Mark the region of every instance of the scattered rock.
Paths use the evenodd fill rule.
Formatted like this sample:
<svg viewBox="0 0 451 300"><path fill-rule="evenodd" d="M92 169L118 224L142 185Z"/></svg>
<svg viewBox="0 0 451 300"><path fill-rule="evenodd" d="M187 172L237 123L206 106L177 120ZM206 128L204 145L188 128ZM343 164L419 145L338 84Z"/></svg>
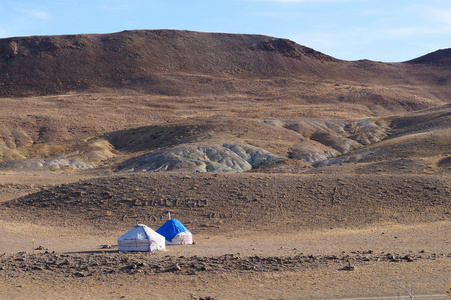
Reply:
<svg viewBox="0 0 451 300"><path fill-rule="evenodd" d="M84 273L79 271L80 272L77 272L73 275L76 277L85 277Z"/></svg>
<svg viewBox="0 0 451 300"><path fill-rule="evenodd" d="M410 256L412 255L406 255L400 258L403 259L409 262L413 262L415 260Z"/></svg>
<svg viewBox="0 0 451 300"><path fill-rule="evenodd" d="M172 267L172 271L180 271L181 269L181 267L177 264L176 264Z"/></svg>
<svg viewBox="0 0 451 300"><path fill-rule="evenodd" d="M349 271L353 271L355 270L355 266L352 266L350 261L348 259L348 265L343 267L344 268L338 269L340 270Z"/></svg>

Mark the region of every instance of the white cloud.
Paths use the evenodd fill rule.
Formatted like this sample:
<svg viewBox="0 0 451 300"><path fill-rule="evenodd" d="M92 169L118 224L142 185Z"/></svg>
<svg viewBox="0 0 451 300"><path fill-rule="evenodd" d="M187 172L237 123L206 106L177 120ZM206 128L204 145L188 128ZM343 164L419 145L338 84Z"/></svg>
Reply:
<svg viewBox="0 0 451 300"><path fill-rule="evenodd" d="M444 33L448 32L449 30L445 28L435 28L415 27L399 27L401 28L397 28L385 29L386 33L392 36L399 37L404 37L421 36L433 34L437 34Z"/></svg>
<svg viewBox="0 0 451 300"><path fill-rule="evenodd" d="M261 2L267 2L286 3L338 3L343 2L358 1L356 0L252 0L250 1Z"/></svg>
<svg viewBox="0 0 451 300"><path fill-rule="evenodd" d="M8 19L4 19L0 18L0 38L5 38L10 37L35 35L41 33L38 31L47 26L55 20L54 16L44 10L40 9L36 9L29 7L19 7L12 10L12 16Z"/></svg>
<svg viewBox="0 0 451 300"><path fill-rule="evenodd" d="M399 37L405 37L424 36L438 34L442 34L451 33L451 10L440 10L424 8L418 8L418 11L414 12L419 20L420 20L421 26L399 27L386 29L386 33L392 36Z"/></svg>
<svg viewBox="0 0 451 300"><path fill-rule="evenodd" d="M451 10L431 10L430 12L430 16L432 20L435 20L435 22L440 23L445 26L450 26L451 28Z"/></svg>
<svg viewBox="0 0 451 300"><path fill-rule="evenodd" d="M48 13L44 11L38 10L27 10L23 12L29 17L36 19L43 20L47 20L52 18L52 16Z"/></svg>

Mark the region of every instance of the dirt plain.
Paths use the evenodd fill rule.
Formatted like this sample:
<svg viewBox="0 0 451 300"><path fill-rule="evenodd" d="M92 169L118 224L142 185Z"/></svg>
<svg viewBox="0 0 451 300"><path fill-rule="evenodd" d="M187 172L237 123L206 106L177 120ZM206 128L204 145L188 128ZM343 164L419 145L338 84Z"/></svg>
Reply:
<svg viewBox="0 0 451 300"><path fill-rule="evenodd" d="M5 299L331 299L382 297L386 299L408 299L408 292L423 299L446 299L451 283L451 72L449 48L405 63L387 64L363 60L355 62L341 61L290 41L262 36L211 34L177 31L134 31L115 34L0 39L0 136L0 298ZM134 172L127 162L142 163L159 153L189 146L196 148L226 144L255 147L284 158L270 163L263 161L248 172L200 172L192 166L236 166L236 154L256 162L251 153L206 153L202 161L181 155L171 171ZM169 212L192 231L196 244L188 246L168 246L164 253L117 253L116 238L138 222L156 229L166 221Z"/></svg>

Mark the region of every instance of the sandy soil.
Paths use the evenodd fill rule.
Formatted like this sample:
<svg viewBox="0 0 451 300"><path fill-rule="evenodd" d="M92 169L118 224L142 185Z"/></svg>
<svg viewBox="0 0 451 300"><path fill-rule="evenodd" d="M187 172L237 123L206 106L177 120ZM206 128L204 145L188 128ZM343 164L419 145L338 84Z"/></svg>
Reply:
<svg viewBox="0 0 451 300"><path fill-rule="evenodd" d="M23 213L17 214L9 209L3 210L0 222L0 298L25 299L32 297L55 299L63 297L70 299L187 299L207 297L223 299L331 299L358 297L391 296L393 300L405 294L404 287L416 295L446 295L450 281L451 259L451 221L442 217L429 213L430 222L397 222L380 220L376 222L359 225L336 225L332 228L313 226L290 231L280 230L284 225L278 221L261 230L252 230L246 225L240 231L235 228L225 232L215 227L197 227L194 221L192 230L197 244L188 246L168 246L166 252L118 254L116 250L116 238L131 227L128 221L112 227L110 222L105 222L105 226L93 226L94 222L76 220L77 214L67 214L64 225L50 213L27 219ZM21 182L38 186L47 181L41 176L22 175L24 177L8 178L10 184ZM58 183L73 181L79 185L80 176L67 176ZM251 174L245 176L269 178L276 175ZM148 226L161 222L150 219ZM106 244L112 245L112 249L101 249ZM181 270L173 270L175 264L181 265ZM355 270L340 270L349 265ZM58 191L59 187L54 185L50 190ZM221 178L232 183L236 174L231 179ZM32 250L41 246L45 250ZM74 226L67 226L72 219ZM66 260L71 263L60 265ZM159 178L152 175L152 181Z"/></svg>
<svg viewBox="0 0 451 300"><path fill-rule="evenodd" d="M0 294L4 298L22 299L33 297L86 299L95 298L116 299L124 296L129 299L190 299L191 295L199 297L211 296L220 299L255 299L323 299L349 297L390 296L396 297L405 294L400 286L410 289L417 295L445 294L450 280L451 254L442 252L449 249L449 234L451 227L449 221L412 226L392 225L381 225L358 230L339 229L335 230L302 232L296 235L274 234L261 236L256 232L249 237L242 237L194 235L198 244L189 246L169 246L165 252L149 254L121 254L122 258L116 258L118 254L113 250L100 251L101 243L113 243L118 233L108 232L91 235L60 231L54 228L39 228L28 226L12 228L3 223L2 230L14 236L20 233L21 239L10 239L2 233L2 244L12 241L9 251L21 251L28 250L28 254L16 254L9 252L0 257L0 264L7 267L0 272L3 283ZM41 258L46 255L75 262L61 274L56 267L49 270L39 268L43 266ZM98 263L85 270L77 261L103 261L106 257L109 261L107 269L114 272L104 272ZM43 250L31 251L30 239L34 236L36 245L44 245L52 255ZM222 261L224 254L236 258L235 266ZM396 258L408 255L414 258L412 262L402 259L388 259L390 254ZM356 269L352 271L339 270L348 265L348 260ZM171 271L175 262L182 266L182 271ZM131 264L145 264L130 272ZM30 234L22 235L26 228L30 229ZM164 270L156 273L152 270L158 267ZM199 269L199 264L208 266L204 269ZM267 269L271 262L275 267ZM285 260L285 264L280 264L280 259ZM149 288L149 284L160 288ZM9 265L16 262L14 269ZM83 277L76 274L81 270Z"/></svg>

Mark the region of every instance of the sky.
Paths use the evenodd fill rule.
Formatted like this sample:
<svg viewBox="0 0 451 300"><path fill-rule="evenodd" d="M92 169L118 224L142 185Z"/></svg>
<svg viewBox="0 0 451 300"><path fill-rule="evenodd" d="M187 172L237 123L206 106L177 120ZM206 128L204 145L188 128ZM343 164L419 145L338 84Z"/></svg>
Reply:
<svg viewBox="0 0 451 300"><path fill-rule="evenodd" d="M169 29L248 34L259 34L288 39L300 44L340 59L349 60L367 59L386 62L397 62L409 60L443 48L451 48L451 0L445 0L0 0L0 38L39 35L54 35L96 33L109 33L137 29Z"/></svg>

